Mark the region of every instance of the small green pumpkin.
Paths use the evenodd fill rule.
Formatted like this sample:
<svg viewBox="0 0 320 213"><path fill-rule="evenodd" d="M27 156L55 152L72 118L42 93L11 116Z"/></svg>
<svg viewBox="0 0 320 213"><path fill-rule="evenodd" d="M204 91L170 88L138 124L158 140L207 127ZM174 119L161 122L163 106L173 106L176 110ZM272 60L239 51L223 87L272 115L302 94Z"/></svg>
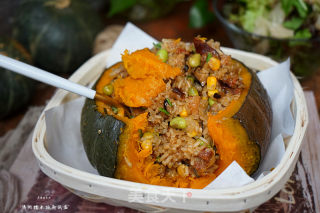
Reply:
<svg viewBox="0 0 320 213"><path fill-rule="evenodd" d="M32 96L33 86L33 81L23 76L10 71L0 67L0 119L1 119L9 115L13 112L20 109L27 104ZM30 55L24 50L22 46L15 41L5 38L0 38L0 54L22 61L27 63L31 63Z"/></svg>
<svg viewBox="0 0 320 213"><path fill-rule="evenodd" d="M79 0L22 0L19 6L15 18L14 35L17 40L29 50L35 65L54 73L71 73L75 70L91 56L92 45L96 34L101 30L102 26L100 19L87 1Z"/></svg>

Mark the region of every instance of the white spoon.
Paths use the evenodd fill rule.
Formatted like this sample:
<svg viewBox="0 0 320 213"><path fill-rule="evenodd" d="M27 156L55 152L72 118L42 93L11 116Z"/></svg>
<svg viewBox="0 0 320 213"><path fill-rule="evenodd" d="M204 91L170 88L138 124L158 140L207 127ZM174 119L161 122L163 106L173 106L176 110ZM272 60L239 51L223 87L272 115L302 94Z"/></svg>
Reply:
<svg viewBox="0 0 320 213"><path fill-rule="evenodd" d="M7 69L25 76L52 86L63 89L82 96L86 97L90 99L94 99L99 100L109 105L116 106L118 107L122 105L113 99L107 96L105 96L91 89L58 76L43 70L27 64L11 58L0 54L0 66Z"/></svg>

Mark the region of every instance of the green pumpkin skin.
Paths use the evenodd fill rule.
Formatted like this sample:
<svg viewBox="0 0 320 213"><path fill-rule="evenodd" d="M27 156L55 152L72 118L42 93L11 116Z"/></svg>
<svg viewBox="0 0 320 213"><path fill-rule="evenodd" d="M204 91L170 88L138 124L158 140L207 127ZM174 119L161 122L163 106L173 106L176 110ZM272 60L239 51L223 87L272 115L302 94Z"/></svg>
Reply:
<svg viewBox="0 0 320 213"><path fill-rule="evenodd" d="M126 125L112 116L108 115L102 115L97 109L95 101L88 98L85 102L82 112L81 119L81 132L84 148L86 152L88 158L90 162L98 171L102 175L108 177L113 177L116 167L118 144L119 146L119 136L121 133L122 128Z"/></svg>
<svg viewBox="0 0 320 213"><path fill-rule="evenodd" d="M23 76L10 71L0 67L0 120L6 117L25 106L29 101L32 96L33 89L34 85L33 81ZM15 41L11 39L4 38L0 38L0 54L22 61L26 63L31 63L30 57L24 49Z"/></svg>
<svg viewBox="0 0 320 213"><path fill-rule="evenodd" d="M96 13L86 1L80 0L22 0L19 6L15 17L14 26L14 37L30 52L35 65L41 68L54 73L72 73L91 56L93 43L95 37L102 27L101 21Z"/></svg>

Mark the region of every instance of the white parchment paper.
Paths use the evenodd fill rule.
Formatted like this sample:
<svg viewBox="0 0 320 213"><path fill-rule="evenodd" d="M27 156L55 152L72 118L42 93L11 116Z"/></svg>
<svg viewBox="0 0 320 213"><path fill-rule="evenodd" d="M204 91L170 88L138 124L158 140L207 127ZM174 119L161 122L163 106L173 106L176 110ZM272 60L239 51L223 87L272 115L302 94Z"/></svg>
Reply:
<svg viewBox="0 0 320 213"><path fill-rule="evenodd" d="M289 107L293 97L293 84L290 75L290 59L276 66L258 73L259 78L269 94L272 103L273 117L272 140L266 155L254 177L249 177L235 161L218 177L204 189L212 189L236 187L251 183L256 179L268 174L272 168L275 168L281 160L285 150L283 138L292 135L294 130L294 120ZM47 136L47 149L49 153L53 158L62 163L77 169L91 173L98 174L95 168L92 167L87 158L83 146L80 131L80 121L82 108L84 101L83 97L78 99L48 110L45 114ZM113 46L110 56L106 60L106 66L110 66L115 63L121 60L121 54L126 48L130 51L134 51L141 48L150 47L157 41L130 23L128 23Z"/></svg>

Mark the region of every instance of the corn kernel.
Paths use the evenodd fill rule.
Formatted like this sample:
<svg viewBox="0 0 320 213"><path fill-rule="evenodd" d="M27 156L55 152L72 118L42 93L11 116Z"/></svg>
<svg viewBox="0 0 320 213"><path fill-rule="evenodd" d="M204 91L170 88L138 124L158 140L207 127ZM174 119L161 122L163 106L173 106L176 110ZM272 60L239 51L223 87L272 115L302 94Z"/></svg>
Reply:
<svg viewBox="0 0 320 213"><path fill-rule="evenodd" d="M212 76L209 76L207 79L207 89L210 90L214 90L215 89L217 84L217 80L216 77Z"/></svg>
<svg viewBox="0 0 320 213"><path fill-rule="evenodd" d="M209 97L213 97L214 95L214 94L218 93L218 90L214 89L216 90L210 90L208 91L208 95Z"/></svg>
<svg viewBox="0 0 320 213"><path fill-rule="evenodd" d="M194 130L192 131L187 133L187 134L189 137L193 137L197 136L197 132Z"/></svg>
<svg viewBox="0 0 320 213"><path fill-rule="evenodd" d="M149 139L145 140L141 143L141 148L144 150L152 150L152 141Z"/></svg>
<svg viewBox="0 0 320 213"><path fill-rule="evenodd" d="M202 100L207 100L209 98L205 96L204 97L203 95Z"/></svg>
<svg viewBox="0 0 320 213"><path fill-rule="evenodd" d="M214 57L211 57L208 63L210 68L214 71L218 70L219 69L221 65L220 60Z"/></svg>
<svg viewBox="0 0 320 213"><path fill-rule="evenodd" d="M187 117L188 115L188 113L186 109L184 107L183 109L180 113L180 116L183 117Z"/></svg>

